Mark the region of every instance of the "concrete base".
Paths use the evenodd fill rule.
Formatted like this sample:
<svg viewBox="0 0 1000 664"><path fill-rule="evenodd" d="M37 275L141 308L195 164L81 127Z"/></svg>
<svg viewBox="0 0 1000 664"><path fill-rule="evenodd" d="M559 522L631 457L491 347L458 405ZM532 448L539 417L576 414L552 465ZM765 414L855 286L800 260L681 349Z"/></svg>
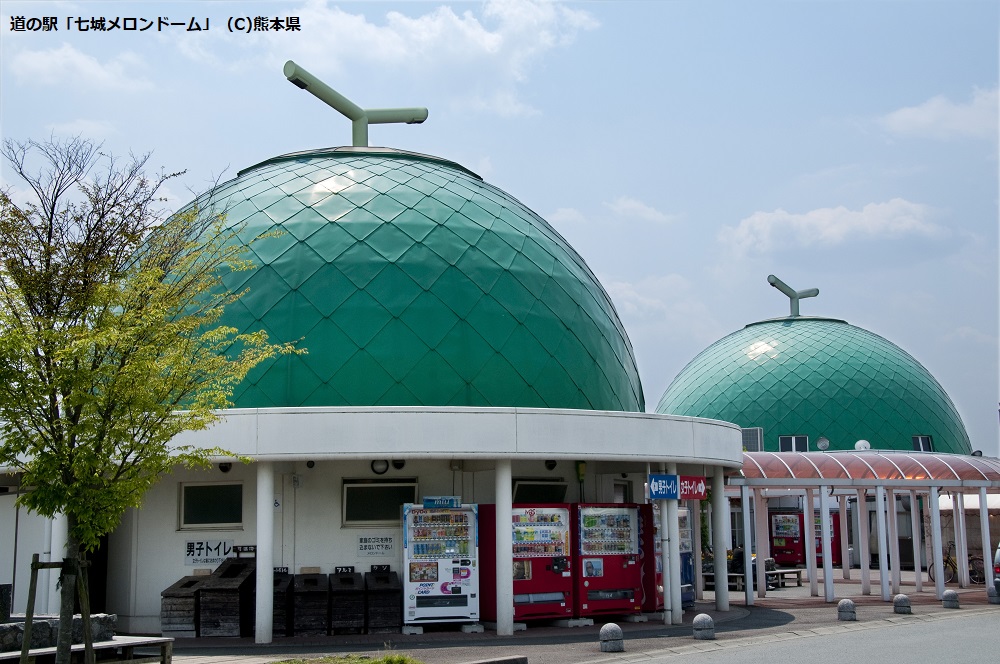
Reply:
<svg viewBox="0 0 1000 664"><path fill-rule="evenodd" d="M513 622L513 632L526 631L527 627L526 623ZM482 625L491 630L496 631L497 627L497 622L492 622L484 621Z"/></svg>
<svg viewBox="0 0 1000 664"><path fill-rule="evenodd" d="M400 632L404 635L422 635L424 631L422 626L407 625L403 625Z"/></svg>
<svg viewBox="0 0 1000 664"><path fill-rule="evenodd" d="M478 623L471 624L461 624L461 631L464 633L483 633L485 630L483 625Z"/></svg>
<svg viewBox="0 0 1000 664"><path fill-rule="evenodd" d="M640 623L644 623L649 621L648 617L644 614L630 614L623 617L623 622Z"/></svg>
<svg viewBox="0 0 1000 664"><path fill-rule="evenodd" d="M573 619L561 619L554 621L554 625L558 627L586 627L594 625L594 620L590 618L575 618Z"/></svg>

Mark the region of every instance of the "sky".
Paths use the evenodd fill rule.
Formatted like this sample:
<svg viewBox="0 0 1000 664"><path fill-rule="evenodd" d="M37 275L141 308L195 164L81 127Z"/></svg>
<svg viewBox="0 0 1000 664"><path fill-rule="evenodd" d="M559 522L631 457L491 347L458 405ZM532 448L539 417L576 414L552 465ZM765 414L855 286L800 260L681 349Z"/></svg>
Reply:
<svg viewBox="0 0 1000 664"><path fill-rule="evenodd" d="M788 300L766 282L772 272L795 289L819 288L820 295L801 302L801 314L839 318L884 336L917 358L950 393L978 450L1000 457L998 335L998 124L1000 3L920 0L762 1L427 2L241 1L58 2L5 0L0 7L0 135L15 140L81 135L117 155L149 152L152 170L187 171L166 185L167 206L179 207L220 179L274 155L351 143L350 122L285 79L281 65L291 59L364 108L427 106L430 118L422 125L372 125L369 143L432 154L460 163L511 194L550 222L582 255L611 296L633 344L650 412L674 377L700 350L747 323L788 314ZM300 30L234 31L257 17L298 19ZM29 18L55 17L58 30L14 30L18 16ZM21 192L5 163L0 169L0 185ZM102 16L111 30L79 30Z"/></svg>

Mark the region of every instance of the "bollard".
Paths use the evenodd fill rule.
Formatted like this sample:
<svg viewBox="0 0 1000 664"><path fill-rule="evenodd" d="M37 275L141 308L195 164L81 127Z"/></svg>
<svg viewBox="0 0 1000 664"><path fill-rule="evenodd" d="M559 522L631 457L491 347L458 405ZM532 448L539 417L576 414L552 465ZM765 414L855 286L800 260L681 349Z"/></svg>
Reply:
<svg viewBox="0 0 1000 664"><path fill-rule="evenodd" d="M838 614L838 621L856 621L856 610L855 603L850 599L841 599L837 606Z"/></svg>
<svg viewBox="0 0 1000 664"><path fill-rule="evenodd" d="M702 613L697 615L693 621L693 635L696 640L715 640L714 620L707 614Z"/></svg>
<svg viewBox="0 0 1000 664"><path fill-rule="evenodd" d="M607 623L601 627L599 635L601 652L624 652L623 633L620 627L614 623Z"/></svg>
<svg viewBox="0 0 1000 664"><path fill-rule="evenodd" d="M954 590L945 590L942 596L942 602L943 608L947 608L956 609L960 608L958 593Z"/></svg>
<svg viewBox="0 0 1000 664"><path fill-rule="evenodd" d="M995 586L992 586L987 589L988 603L996 605L1000 603L1000 593Z"/></svg>
<svg viewBox="0 0 1000 664"><path fill-rule="evenodd" d="M910 600L908 596L904 594L897 594L893 599L893 603L894 613L899 614L910 614L912 613Z"/></svg>

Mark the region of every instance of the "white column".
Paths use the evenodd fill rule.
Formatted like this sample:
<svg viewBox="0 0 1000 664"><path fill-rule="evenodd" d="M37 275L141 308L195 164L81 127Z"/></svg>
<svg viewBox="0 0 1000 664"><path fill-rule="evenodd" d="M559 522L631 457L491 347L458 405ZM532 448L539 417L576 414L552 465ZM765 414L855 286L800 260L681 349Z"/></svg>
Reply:
<svg viewBox="0 0 1000 664"><path fill-rule="evenodd" d="M768 517L767 500L763 495L763 490L754 491L754 515L757 556L758 560L756 580L758 596L762 598L766 597L767 581L764 561L770 557L770 540L767 521Z"/></svg>
<svg viewBox="0 0 1000 664"><path fill-rule="evenodd" d="M821 485L820 490L821 544L823 560L824 584L824 597L827 602L832 602L834 598L831 530L832 526L829 508L829 487Z"/></svg>
<svg viewBox="0 0 1000 664"><path fill-rule="evenodd" d="M754 602L754 584L751 551L752 553L752 538L751 517L750 513L752 497L750 488L745 484L740 487L741 503L741 514L744 537L743 553L744 563L744 582L745 602L746 606L752 606Z"/></svg>
<svg viewBox="0 0 1000 664"><path fill-rule="evenodd" d="M866 490L860 488L857 492L858 498L857 516L859 525L859 536L858 540L862 595L871 595L870 576L870 525L869 512L867 508Z"/></svg>
<svg viewBox="0 0 1000 664"><path fill-rule="evenodd" d="M842 566L842 578L850 581L851 575L850 576L851 563L849 555L849 547L848 524L847 510L849 501L847 495L840 495L838 498L838 512L840 536L840 543Z"/></svg>
<svg viewBox="0 0 1000 664"><path fill-rule="evenodd" d="M918 498L915 490L910 490L909 494L910 498L910 512L915 584L915 592L921 592L923 583L923 573L921 567L921 526L920 511L918 508Z"/></svg>
<svg viewBox="0 0 1000 664"><path fill-rule="evenodd" d="M942 553L943 555L941 524L939 500L939 492L937 487L931 487L928 501L931 513L931 530L932 542L931 546L932 560L928 562L933 565L936 595L937 599L942 599L944 588L944 575Z"/></svg>
<svg viewBox="0 0 1000 664"><path fill-rule="evenodd" d="M671 535L669 514L666 500L658 500L659 520L658 529L660 541L661 569L661 578L663 586L663 618L665 626L671 624L672 618L673 588L679 580L674 578L672 571L672 559L670 543ZM660 472L665 474L665 468L661 463Z"/></svg>
<svg viewBox="0 0 1000 664"><path fill-rule="evenodd" d="M274 462L261 462L256 462L257 478L256 509L256 621L255 642L259 644L267 644L272 642L273 617L273 552L274 530Z"/></svg>
<svg viewBox="0 0 1000 664"><path fill-rule="evenodd" d="M960 588L967 588L970 584L968 569L968 549L964 502L964 492L955 492L953 500L953 520L955 527L955 553L958 569L958 580Z"/></svg>
<svg viewBox="0 0 1000 664"><path fill-rule="evenodd" d="M39 570L38 581L38 587L42 590L39 592L36 588L36 613L41 614L49 614L49 601L50 569ZM45 519L43 538L43 550L39 560L46 562L52 561L52 533L53 519ZM15 598L11 596L12 608Z"/></svg>
<svg viewBox="0 0 1000 664"><path fill-rule="evenodd" d="M991 554L994 550L990 532L988 502L988 496L986 487L981 487L979 493L980 515L981 540L983 544L983 557L986 588L992 587L994 583L993 568L993 558Z"/></svg>
<svg viewBox="0 0 1000 664"><path fill-rule="evenodd" d="M804 496L803 515L806 563L810 585L810 596L819 596L816 553L815 518L814 514L815 490L807 489Z"/></svg>
<svg viewBox="0 0 1000 664"><path fill-rule="evenodd" d="M55 562L61 561L65 558L68 535L68 520L64 514L57 514L52 519L51 532L50 561ZM60 602L60 591L57 587L60 575L58 569L53 569L49 575L49 579L47 591L47 600L48 610L53 614L59 613Z"/></svg>
<svg viewBox="0 0 1000 664"><path fill-rule="evenodd" d="M497 628L497 636L512 636L514 631L513 562L512 498L512 472L510 459L501 459L496 461L495 479L496 523L496 540ZM581 570L573 570L574 574L578 574Z"/></svg>
<svg viewBox="0 0 1000 664"><path fill-rule="evenodd" d="M670 615L672 624L679 625L683 623L683 611L682 602L680 552L678 500L667 500L666 505L666 511L668 519L669 537L669 571L671 583L670 588ZM677 475L677 467L676 463L669 463L667 467L668 474Z"/></svg>
<svg viewBox="0 0 1000 664"><path fill-rule="evenodd" d="M701 502L697 500L693 500L689 502L689 509L691 517L692 539L693 550L692 555L694 570L694 582L695 598L701 601L704 597L702 570L702 554L701 527L702 521L701 506Z"/></svg>
<svg viewBox="0 0 1000 664"><path fill-rule="evenodd" d="M897 503L896 504L895 492L890 489L887 492L887 500L888 534L889 538L888 545L890 556L890 572L891 592L893 596L899 593L901 572L899 549Z"/></svg>
<svg viewBox="0 0 1000 664"><path fill-rule="evenodd" d="M725 495L724 470L720 465L714 468L711 491L714 570L715 605L717 611L729 611L728 574L726 553L729 539L728 534L729 527L728 518L727 499Z"/></svg>
<svg viewBox="0 0 1000 664"><path fill-rule="evenodd" d="M671 538L670 520L666 500L656 500L659 517L657 528L659 534L661 578L663 589L663 617L664 625L670 625L672 621L672 607L674 579L671 572L671 555L669 542ZM667 464L659 463L658 468L659 474L667 474Z"/></svg>
<svg viewBox="0 0 1000 664"><path fill-rule="evenodd" d="M879 563L879 569L881 593L883 601L890 601L888 562L887 540L886 527L886 506L885 487L880 485L876 487L877 536Z"/></svg>

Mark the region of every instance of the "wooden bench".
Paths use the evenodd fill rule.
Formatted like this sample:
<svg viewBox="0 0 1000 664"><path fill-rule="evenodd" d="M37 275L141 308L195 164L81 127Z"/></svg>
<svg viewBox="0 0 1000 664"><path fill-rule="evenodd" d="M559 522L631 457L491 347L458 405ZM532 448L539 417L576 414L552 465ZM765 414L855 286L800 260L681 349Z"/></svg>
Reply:
<svg viewBox="0 0 1000 664"><path fill-rule="evenodd" d="M802 587L802 575L805 570L801 568L781 568L773 570L767 572L769 585L774 580L778 581L777 585L781 587L785 587L785 579L794 576L799 587Z"/></svg>
<svg viewBox="0 0 1000 664"><path fill-rule="evenodd" d="M147 637L117 636L109 641L94 642L93 646L96 661L126 661L132 664L171 664L174 639L165 637ZM29 661L33 664L43 664L54 661L57 649L52 647L29 649ZM158 647L161 654L157 657L135 657L134 652L135 648L153 648ZM85 644L74 644L71 649L73 661L83 661ZM19 650L0 652L0 661L18 661L21 654Z"/></svg>
<svg viewBox="0 0 1000 664"><path fill-rule="evenodd" d="M802 587L802 573L806 570L799 568L788 568L765 571L768 586L786 587L785 579L796 578L797 586ZM745 575L742 573L728 572L728 586L738 591L743 590L745 583ZM703 572L706 588L711 584L714 588L714 580L715 574L712 572Z"/></svg>

